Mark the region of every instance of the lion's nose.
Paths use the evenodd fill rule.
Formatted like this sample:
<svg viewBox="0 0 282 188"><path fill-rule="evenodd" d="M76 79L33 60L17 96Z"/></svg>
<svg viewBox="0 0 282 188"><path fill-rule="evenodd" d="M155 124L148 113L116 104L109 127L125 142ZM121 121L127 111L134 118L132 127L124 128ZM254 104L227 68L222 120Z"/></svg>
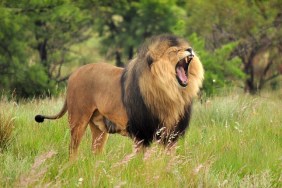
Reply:
<svg viewBox="0 0 282 188"><path fill-rule="evenodd" d="M190 47L185 50L187 51L191 54L189 56L190 58L194 57L194 53L192 48Z"/></svg>
<svg viewBox="0 0 282 188"><path fill-rule="evenodd" d="M194 50L190 47L185 50L191 53L194 52L192 51Z"/></svg>

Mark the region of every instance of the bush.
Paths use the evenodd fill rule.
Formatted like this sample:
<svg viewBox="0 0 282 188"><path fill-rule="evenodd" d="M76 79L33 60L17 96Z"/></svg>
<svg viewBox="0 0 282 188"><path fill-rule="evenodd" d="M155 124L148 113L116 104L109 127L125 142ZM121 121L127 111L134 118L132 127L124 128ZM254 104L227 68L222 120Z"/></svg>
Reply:
<svg viewBox="0 0 282 188"><path fill-rule="evenodd" d="M199 38L196 34L192 34L189 38L189 42L190 41L197 54L200 58L205 70L205 76L203 88L205 94L210 95L215 94L218 88L222 88L228 86L232 87L242 80L245 76L244 72L241 70L240 65L242 64L241 60L237 57L231 58L230 54L237 45L238 43L234 42L224 45L212 52L205 49L205 43L203 39Z"/></svg>
<svg viewBox="0 0 282 188"><path fill-rule="evenodd" d="M12 83L10 87L10 90L15 92L16 96L16 97L25 98L37 97L44 96L48 96L56 93L55 83L54 81L50 81L44 70L44 69L40 64L36 64L25 68L19 72L18 73L15 79Z"/></svg>

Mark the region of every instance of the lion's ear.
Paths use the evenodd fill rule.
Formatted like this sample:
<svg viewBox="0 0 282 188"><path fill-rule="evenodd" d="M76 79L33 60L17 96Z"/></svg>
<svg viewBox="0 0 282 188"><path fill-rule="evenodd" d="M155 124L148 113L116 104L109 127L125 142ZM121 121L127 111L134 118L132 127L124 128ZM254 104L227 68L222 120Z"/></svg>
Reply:
<svg viewBox="0 0 282 188"><path fill-rule="evenodd" d="M146 58L147 63L150 68L153 62L153 59L151 55L148 54Z"/></svg>

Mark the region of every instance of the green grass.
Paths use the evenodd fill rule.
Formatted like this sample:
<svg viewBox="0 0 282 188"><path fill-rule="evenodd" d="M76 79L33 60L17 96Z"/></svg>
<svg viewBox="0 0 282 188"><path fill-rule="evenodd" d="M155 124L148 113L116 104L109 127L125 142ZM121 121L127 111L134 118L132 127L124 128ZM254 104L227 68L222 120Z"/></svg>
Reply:
<svg viewBox="0 0 282 188"><path fill-rule="evenodd" d="M46 121L42 124L38 124L34 121L34 117L37 113L52 114L58 112L63 103L63 99L35 100L18 104L1 99L0 103L1 109L5 109L5 113L13 120L13 131L11 139L5 150L0 152L0 187L79 187L197 187L282 187L282 93L265 93L260 96L253 96L231 93L208 99L202 105L199 101L195 101L190 127L184 138L180 139L175 152L168 152L155 143L145 154L132 155L132 141L128 138L117 135L111 135L103 154L94 156L90 150L91 136L88 130L79 149L79 159L72 163L68 161L68 147L70 138L66 115L58 121Z"/></svg>

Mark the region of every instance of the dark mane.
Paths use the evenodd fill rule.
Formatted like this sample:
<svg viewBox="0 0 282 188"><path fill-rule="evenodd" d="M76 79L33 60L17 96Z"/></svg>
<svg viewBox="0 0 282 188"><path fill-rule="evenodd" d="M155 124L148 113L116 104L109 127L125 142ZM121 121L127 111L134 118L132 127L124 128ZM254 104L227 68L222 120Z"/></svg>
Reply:
<svg viewBox="0 0 282 188"><path fill-rule="evenodd" d="M171 97L166 95L158 95L158 85L156 88L156 81L150 75L151 64L155 62L165 53L167 49L173 46L182 46L187 44L184 39L171 35L159 35L151 38L145 41L138 50L137 57L133 59L123 71L121 79L122 101L128 117L127 127L127 131L131 137L137 141L142 141L144 146L149 146L152 141L159 138L166 146L170 140L172 142L176 141L179 136L184 135L189 123L191 112L191 103L190 99L186 99L189 97L187 90L181 94L177 89L178 98L168 98L168 100L164 99L165 103L158 99L158 97ZM164 135L158 136L157 133L163 128L168 128ZM182 95L188 96L182 99L188 102L182 104L180 100L176 100ZM157 96L153 94L154 98L150 98L152 91L156 91ZM180 106L169 106L171 103L182 105ZM159 92L167 92L164 90L159 90ZM160 114L164 114L167 116L160 116ZM171 120L168 124L166 120ZM149 90L151 93L145 93ZM157 63L154 67L159 66ZM176 110L171 112L170 109ZM177 117L174 119L170 118L172 117Z"/></svg>
<svg viewBox="0 0 282 188"><path fill-rule="evenodd" d="M128 88L131 88L126 91L129 92L125 94L126 90L125 89L125 84L127 80L127 68L125 68L121 78L122 94L122 100L125 107L126 107L126 111L128 116L128 121L127 130L131 137L138 141L142 141L143 146L149 146L154 139L159 139L156 134L159 129L162 128L162 122L156 117L153 114L147 106L146 106L142 97L138 83L138 74L133 73L133 78L129 84ZM185 108L185 113L183 117L179 121L175 128L174 132L171 134L175 134L171 140L173 142L177 140L179 136L185 135L185 131L189 125L189 122L191 114L192 105L190 105ZM167 144L169 138L165 138L163 141Z"/></svg>
<svg viewBox="0 0 282 188"><path fill-rule="evenodd" d="M125 85L127 78L127 69L125 69L122 76L121 80L122 90L122 99L123 103L126 108L126 110L128 117L128 123L127 130L131 137L138 140L138 141L142 141L143 145L148 146L153 141L156 131L159 127L160 121L155 117L153 115L150 111L146 106L143 100L138 83L138 76L135 71L132 79L129 83L129 90L126 91L129 92L125 94Z"/></svg>

